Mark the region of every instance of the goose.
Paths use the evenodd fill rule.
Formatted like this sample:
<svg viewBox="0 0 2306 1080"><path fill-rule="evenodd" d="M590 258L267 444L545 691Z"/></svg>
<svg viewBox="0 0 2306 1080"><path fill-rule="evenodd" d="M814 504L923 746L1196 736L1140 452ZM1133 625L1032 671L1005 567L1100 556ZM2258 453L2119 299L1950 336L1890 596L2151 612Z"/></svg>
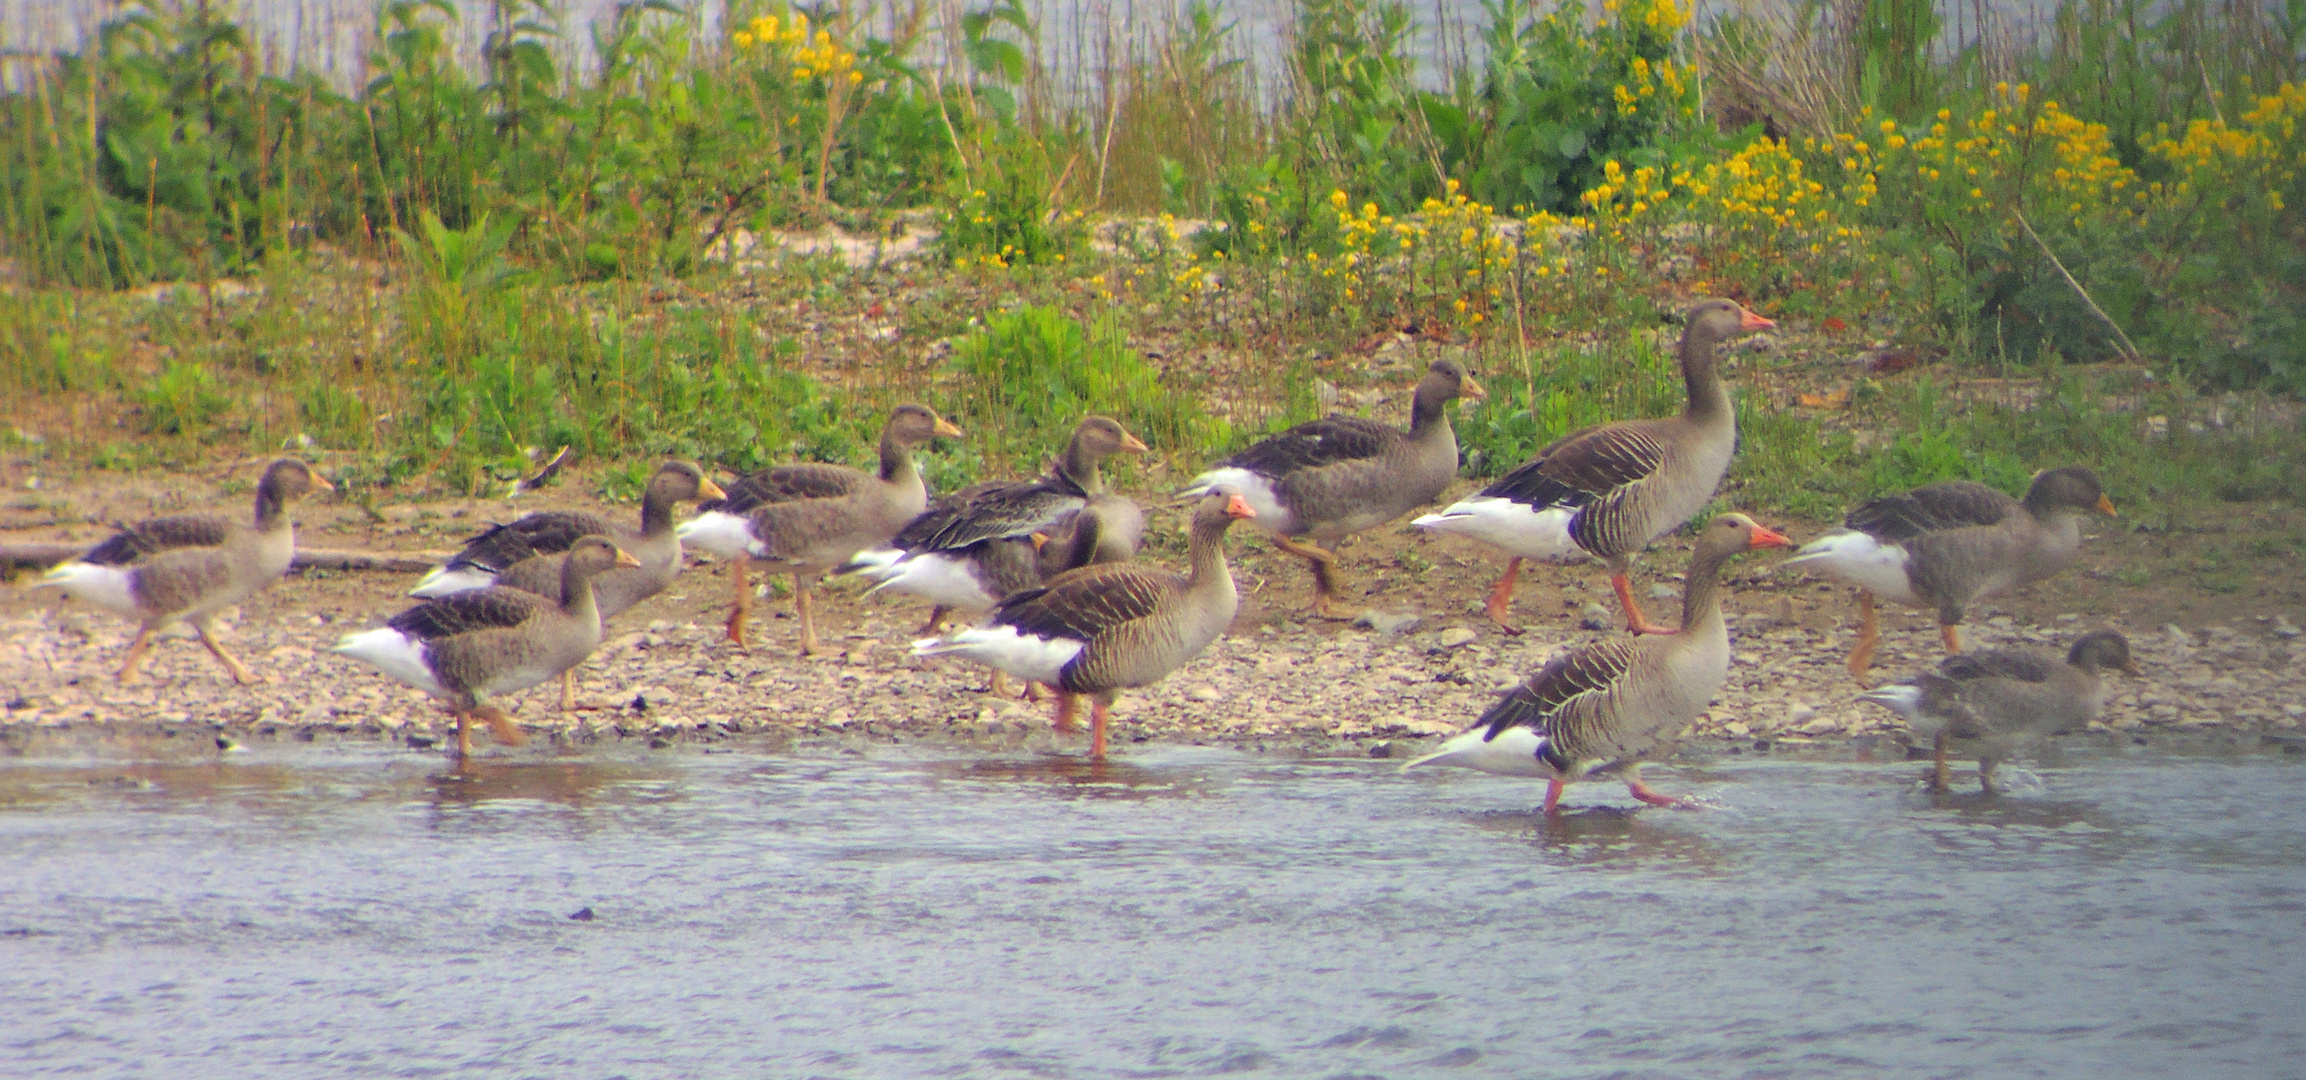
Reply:
<svg viewBox="0 0 2306 1080"><path fill-rule="evenodd" d="M1862 628L1846 664L1853 678L1864 679L1880 636L1874 600L1877 595L1909 605L1935 608L1943 642L1949 654L1962 651L1957 630L1968 605L1980 598L2051 578L2072 564L2080 549L2079 515L2092 509L2111 517L2117 513L2094 471L2073 465L2036 474L2022 502L1988 486L1964 481L1944 482L1869 501L1848 514L1842 527L1805 546L1781 565L1802 568L1856 587Z"/></svg>
<svg viewBox="0 0 2306 1080"><path fill-rule="evenodd" d="M1381 525L1436 498L1458 474L1458 444L1444 405L1459 398L1483 400L1487 392L1453 360L1434 361L1414 390L1409 431L1341 413L1302 424L1232 455L1194 479L1179 495L1195 499L1221 487L1236 491L1256 513L1256 520L1282 550L1308 561L1315 577L1314 613L1324 618L1349 619L1353 614L1337 609L1336 556L1325 548L1352 534Z"/></svg>
<svg viewBox="0 0 2306 1080"><path fill-rule="evenodd" d="M600 514L582 511L538 511L489 528L467 540L459 552L420 579L407 595L428 599L503 583L553 595L559 592L559 566L551 557L565 552L579 536L607 535L643 563L640 573L618 572L596 583L604 619L661 590L678 574L682 546L674 531L673 513L677 503L702 499L724 499L727 495L693 464L669 460L659 467L642 494L639 530L619 527ZM541 557L543 562L520 569L518 582L501 579L516 566Z"/></svg>
<svg viewBox="0 0 2306 1080"><path fill-rule="evenodd" d="M127 525L79 557L50 569L33 587L58 589L65 595L140 621L138 631L115 678L122 684L133 683L157 633L177 621L190 622L205 647L240 685L261 681L214 636L215 616L267 587L284 575L294 559L295 535L286 504L310 491L333 491L335 487L303 461L282 458L271 463L258 482L252 522L243 525L222 515L203 514L162 517Z"/></svg>
<svg viewBox="0 0 2306 1080"><path fill-rule="evenodd" d="M1142 509L1130 498L1109 492L1092 496L1084 507L1061 518L1047 533L1036 554L1036 571L1042 580L1094 563L1119 562L1133 558L1142 547L1145 525Z"/></svg>
<svg viewBox="0 0 2306 1080"><path fill-rule="evenodd" d="M569 511L531 513L510 524L496 526L469 540L463 550L409 593L418 598L434 598L494 584L551 597L561 596L565 552L575 539L588 534L608 535L641 564L636 568L617 568L602 572L592 583L597 606L603 623L669 587L681 569L681 546L672 522L673 506L682 501L726 498L726 493L693 464L671 460L661 465L642 494L641 525L638 531L617 529L597 514ZM574 696L575 667L561 673L561 706L564 711L579 709Z"/></svg>
<svg viewBox="0 0 2306 1080"><path fill-rule="evenodd" d="M1556 654L1540 670L1485 711L1473 726L1403 766L1448 765L1506 775L1542 777L1550 781L1542 811L1554 815L1566 784L1598 773L1617 772L1635 799L1656 806L1686 805L1686 800L1656 793L1640 779L1641 758L1702 712L1723 684L1730 658L1730 642L1720 605L1720 571L1731 557L1751 549L1788 546L1787 538L1735 512L1717 516L1700 532L1688 571L1680 632L1672 635L1619 637Z"/></svg>
<svg viewBox="0 0 2306 1080"><path fill-rule="evenodd" d="M2104 712L2103 672L2117 670L2133 676L2142 674L2123 635L2113 630L2099 630L2077 639L2061 661L2056 655L2032 649L1993 649L1944 658L1936 672L1923 672L1860 694L1858 700L1879 704L1906 720L1917 734L1930 736L1934 745L1934 766L1926 781L1931 791L1943 792L1949 788L1948 739L1980 740L1979 777L1982 790L1993 792L1993 769L2022 740L2083 730Z"/></svg>
<svg viewBox="0 0 2306 1080"><path fill-rule="evenodd" d="M1076 427L1062 456L1038 480L980 484L933 503L886 544L860 552L834 571L875 580L873 591L890 590L923 596L935 605L922 633L934 632L947 609L986 610L1012 591L1040 583L1035 552L1028 538L1048 532L1106 490L1099 467L1113 453L1146 453L1147 446L1109 417L1089 416Z"/></svg>
<svg viewBox="0 0 2306 1080"><path fill-rule="evenodd" d="M752 559L765 559L792 575L802 630L802 655L819 651L809 592L809 581L867 548L883 545L928 505L927 491L911 455L935 437L960 437L961 430L924 405L906 404L893 409L883 429L877 474L830 464L791 465L762 471L730 485L728 498L701 505L699 514L676 528L681 544L706 550L732 562L735 594L726 626L727 640L742 647L751 598L749 570Z"/></svg>
<svg viewBox="0 0 2306 1080"><path fill-rule="evenodd" d="M425 601L394 616L385 626L347 636L330 650L371 664L389 676L449 702L456 718L459 758L471 755L470 720L477 715L491 724L499 741L514 746L526 741L515 723L487 699L536 686L583 662L600 644L602 634L594 577L613 568L641 569L642 562L601 535L577 538L561 561L561 590L555 598L504 586L461 591Z"/></svg>
<svg viewBox="0 0 2306 1080"><path fill-rule="evenodd" d="M1678 350L1688 400L1676 417L1613 422L1589 427L1563 437L1496 482L1438 513L1418 517L1413 526L1465 536L1504 550L1511 556L1487 603L1488 618L1508 634L1519 634L1508 619L1511 598L1523 559L1571 561L1588 555L1604 560L1632 633L1671 633L1649 622L1633 598L1629 577L1632 557L1661 535L1680 527L1711 501L1736 449L1735 412L1717 371L1717 349L1722 342L1776 325L1731 300L1711 300L1698 304L1687 315Z"/></svg>
<svg viewBox="0 0 2306 1080"><path fill-rule="evenodd" d="M944 638L927 638L913 643L915 656L958 655L1059 690L1057 729L1071 731L1080 696L1092 699L1091 758L1105 757L1108 711L1120 690L1151 685L1196 656L1229 626L1238 610L1238 595L1224 557L1223 536L1233 522L1257 516L1243 496L1221 487L1202 494L1193 514L1188 548L1190 572L1184 576L1138 562L1100 563L1063 573L1040 586L1007 596L985 622Z"/></svg>

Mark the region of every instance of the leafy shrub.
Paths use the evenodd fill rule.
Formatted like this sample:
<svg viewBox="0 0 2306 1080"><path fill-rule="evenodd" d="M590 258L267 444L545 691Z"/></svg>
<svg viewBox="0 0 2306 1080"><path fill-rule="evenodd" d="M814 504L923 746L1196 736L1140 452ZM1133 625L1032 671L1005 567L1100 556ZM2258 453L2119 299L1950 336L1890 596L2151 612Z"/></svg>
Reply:
<svg viewBox="0 0 2306 1080"><path fill-rule="evenodd" d="M960 339L952 366L959 380L953 389L954 412L986 458L1033 470L1066 439L1081 417L1097 413L1117 419L1160 454L1191 455L1227 439L1226 425L1204 413L1192 396L1165 383L1161 372L1128 346L1118 324L1106 317L1087 327L1060 309L1035 306L989 316L981 329Z"/></svg>

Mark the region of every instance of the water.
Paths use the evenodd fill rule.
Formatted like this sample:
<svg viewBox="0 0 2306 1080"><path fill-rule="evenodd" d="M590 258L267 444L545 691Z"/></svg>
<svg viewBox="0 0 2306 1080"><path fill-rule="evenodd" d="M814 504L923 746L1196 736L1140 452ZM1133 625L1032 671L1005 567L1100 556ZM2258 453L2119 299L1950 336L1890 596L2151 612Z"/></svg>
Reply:
<svg viewBox="0 0 2306 1080"><path fill-rule="evenodd" d="M2306 1071L2306 803L2288 795L2306 776L2297 757L2067 756L2028 797L1933 799L1914 790L1915 765L1753 762L1651 771L1661 790L1704 794L1717 810L1635 812L1615 784L1573 786L1574 812L1554 823L1531 814L1538 785L1465 773L1399 776L1386 761L1286 761L1205 749L1140 747L1101 771L1073 759L969 757L947 750L603 757L446 771L439 758L327 745L232 754L226 764L4 765L0 777L0 1072L16 1076L1201 1076L2167 1076L2276 1076Z"/></svg>

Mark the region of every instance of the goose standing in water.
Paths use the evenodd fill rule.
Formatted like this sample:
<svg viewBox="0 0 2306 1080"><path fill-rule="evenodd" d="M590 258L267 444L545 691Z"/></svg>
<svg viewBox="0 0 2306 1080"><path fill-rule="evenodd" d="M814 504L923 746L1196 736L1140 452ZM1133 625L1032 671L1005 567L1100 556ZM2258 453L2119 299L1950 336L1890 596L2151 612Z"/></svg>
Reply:
<svg viewBox="0 0 2306 1080"><path fill-rule="evenodd" d="M261 681L214 637L214 617L279 580L291 566L295 549L294 527L287 513L288 502L311 491L333 491L333 486L301 460L283 459L271 463L258 483L253 520L245 524L214 514L168 516L126 526L81 556L51 569L32 587L49 588L139 621L139 630L115 678L122 684L133 682L157 632L176 621L190 622L203 644L240 685Z"/></svg>
<svg viewBox="0 0 2306 1080"><path fill-rule="evenodd" d="M1671 633L1647 620L1633 597L1629 577L1632 557L1709 504L1731 460L1737 442L1734 409L1718 373L1718 347L1722 342L1776 325L1730 300L1709 300L1689 311L1677 351L1687 396L1684 412L1674 417L1613 422L1581 429L1545 447L1537 456L1473 496L1412 522L1421 528L1463 535L1499 548L1512 556L1487 601L1488 618L1509 634L1520 633L1509 621L1510 600L1523 559L1567 560L1589 555L1606 562L1630 632Z"/></svg>
<svg viewBox="0 0 2306 1080"><path fill-rule="evenodd" d="M1699 536L1686 577L1683 618L1678 634L1622 637L1557 653L1541 670L1486 710L1473 726L1402 768L1444 764L1506 775L1542 777L1549 783L1542 810L1553 815L1566 784L1595 774L1618 773L1634 798L1650 805L1675 806L1687 801L1650 790L1639 777L1642 759L1705 709L1724 683L1730 659L1730 642L1720 604L1720 570L1733 556L1756 548L1788 546L1786 537L1733 512L1712 519Z"/></svg>
<svg viewBox="0 0 2306 1080"><path fill-rule="evenodd" d="M1338 609L1335 553L1327 550L1349 535L1384 524L1436 498L1458 474L1458 444L1445 407L1453 399L1486 399L1487 392L1453 360L1435 360L1414 390L1409 430L1342 413L1302 424L1242 450L1195 478L1179 495L1195 499L1221 487L1239 493L1279 548L1309 562L1315 578L1314 613L1326 618L1351 619L1355 613Z"/></svg>
<svg viewBox="0 0 2306 1080"><path fill-rule="evenodd" d="M1120 690L1151 685L1193 658L1227 629L1238 610L1238 594L1224 557L1224 534L1233 522L1257 516L1243 497L1221 488L1201 495L1194 512L1188 546L1190 570L1186 576L1138 562L1098 563L1062 574L1042 585L1006 597L985 622L947 637L916 641L916 656L958 655L1059 690L1058 729L1071 730L1079 696L1092 700L1091 757L1104 758L1109 710Z"/></svg>
<svg viewBox="0 0 2306 1080"><path fill-rule="evenodd" d="M1859 695L1859 700L1881 705L1905 719L1917 734L1929 736L1934 746L1933 769L1927 780L1931 791L1949 790L1948 740L1978 741L1979 785L1988 793L1994 792L1993 771L2021 742L2084 730L2104 712L2103 672L2120 671L2133 676L2141 674L2123 634L2105 629L2078 638L2063 658L2033 649L1991 649L1945 658L1935 672L1923 672Z"/></svg>
<svg viewBox="0 0 2306 1080"><path fill-rule="evenodd" d="M494 696L530 688L557 677L589 657L602 640L601 623L593 583L597 576L614 568L640 569L642 563L603 535L578 538L561 560L561 588L554 598L503 585L460 591L424 602L397 614L383 627L348 636L330 650L373 665L391 677L449 702L456 718L459 758L471 756L470 722L476 715L491 724L500 742L516 746L526 741L515 723L488 700Z"/></svg>
<svg viewBox="0 0 2306 1080"><path fill-rule="evenodd" d="M937 437L960 437L962 431L925 406L910 403L893 409L884 427L877 473L831 464L794 465L765 470L730 485L727 499L701 506L701 513L676 529L682 544L704 549L731 561L735 593L726 627L727 640L742 646L751 599L749 568L753 559L762 559L791 574L802 628L801 652L806 655L819 651L808 587L815 578L867 548L884 545L928 505L927 491L912 456L914 451Z"/></svg>
<svg viewBox="0 0 2306 1080"><path fill-rule="evenodd" d="M1964 481L1939 483L1866 502L1848 515L1842 528L1806 545L1781 565L1798 566L1857 588L1862 628L1846 664L1853 677L1863 681L1879 638L1876 595L1910 605L1935 609L1943 643L1950 654L1962 651L1957 629L1969 605L1979 599L2053 577L2074 563L2081 544L2080 515L2093 510L2111 517L2117 512L2096 474L2085 467L2071 466L2037 473L2022 502L1988 486Z"/></svg>

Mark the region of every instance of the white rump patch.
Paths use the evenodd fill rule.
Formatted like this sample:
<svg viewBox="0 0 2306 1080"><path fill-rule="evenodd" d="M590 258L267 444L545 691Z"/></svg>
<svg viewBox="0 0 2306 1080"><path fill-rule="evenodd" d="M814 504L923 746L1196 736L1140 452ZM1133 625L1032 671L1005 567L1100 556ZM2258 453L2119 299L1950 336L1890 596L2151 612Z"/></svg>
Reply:
<svg viewBox="0 0 2306 1080"><path fill-rule="evenodd" d="M429 645L423 640L386 626L354 634L343 639L329 650L369 663L392 678L437 696L449 696L427 664Z"/></svg>
<svg viewBox="0 0 2306 1080"><path fill-rule="evenodd" d="M871 591L889 589L919 596L946 607L979 610L993 608L1001 599L989 591L976 574L976 566L972 559L936 552L911 555L890 568Z"/></svg>
<svg viewBox="0 0 2306 1080"><path fill-rule="evenodd" d="M1424 765L1463 767L1500 775L1553 778L1558 771L1539 757L1546 744L1545 737L1526 725L1508 728L1494 739L1485 741L1486 724L1454 735L1433 752L1413 759L1402 765L1403 770Z"/></svg>
<svg viewBox="0 0 2306 1080"><path fill-rule="evenodd" d="M465 566L452 569L443 566L430 571L409 591L408 596L423 598L435 598L494 585L496 574L477 567Z"/></svg>
<svg viewBox="0 0 2306 1080"><path fill-rule="evenodd" d="M1841 529L1802 547L1793 557L1784 560L1782 566L1802 566L1828 577L1862 588L1879 596L1909 604L1918 603L1907 576L1908 554L1901 545L1883 543L1867 533Z"/></svg>
<svg viewBox="0 0 2306 1080"><path fill-rule="evenodd" d="M716 510L703 513L676 526L676 535L684 547L706 551L724 560L730 560L752 552L758 542L751 532L749 517Z"/></svg>
<svg viewBox="0 0 2306 1080"><path fill-rule="evenodd" d="M909 553L903 549L893 548L876 548L858 552L833 571L837 575L855 575L877 583L886 583Z"/></svg>
<svg viewBox="0 0 2306 1080"><path fill-rule="evenodd" d="M105 566L73 561L57 566L46 572L32 587L37 588L51 587L61 589L65 595L132 618L140 618L142 614L133 594L133 567Z"/></svg>
<svg viewBox="0 0 2306 1080"><path fill-rule="evenodd" d="M1021 634L1013 627L996 624L972 627L946 638L917 640L913 646L913 654L923 656L956 655L1002 670L1015 677L1053 685L1059 683L1062 668L1085 648L1085 642L1066 638L1046 638Z"/></svg>
<svg viewBox="0 0 2306 1080"><path fill-rule="evenodd" d="M1575 511L1564 507L1551 507L1541 511L1507 498L1476 496L1454 504L1440 512L1415 518L1411 524L1430 530L1466 536L1517 556L1554 561L1578 561L1588 557L1572 538L1568 528Z"/></svg>
<svg viewBox="0 0 2306 1080"><path fill-rule="evenodd" d="M1257 515L1252 523L1269 531L1283 532L1295 522L1278 500L1270 477L1237 467L1226 467L1208 471L1196 477L1180 494L1181 498L1191 499L1200 497L1217 487L1230 488L1242 498Z"/></svg>

